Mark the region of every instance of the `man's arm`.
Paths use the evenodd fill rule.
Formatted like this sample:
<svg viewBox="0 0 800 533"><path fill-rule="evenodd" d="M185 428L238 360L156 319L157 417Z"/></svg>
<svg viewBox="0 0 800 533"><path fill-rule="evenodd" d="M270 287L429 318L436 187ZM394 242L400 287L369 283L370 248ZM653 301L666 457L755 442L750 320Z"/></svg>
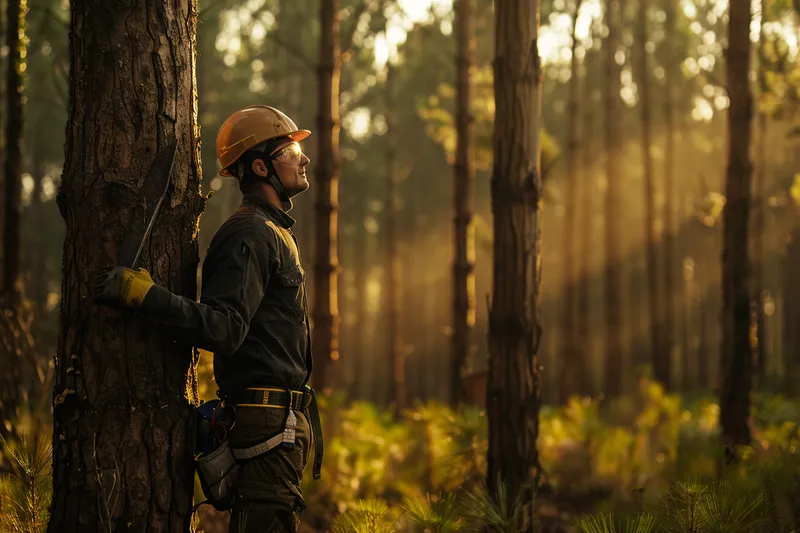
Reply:
<svg viewBox="0 0 800 533"><path fill-rule="evenodd" d="M210 269L204 269L202 284L201 302L175 294L155 284L148 292L142 303L142 311L154 319L175 329L179 336L199 348L223 355L232 354L238 349L248 332L250 321L261 303L270 277L270 255L263 237L252 230L240 235L229 237L229 241L214 251L214 256L206 257L206 263L212 265Z"/></svg>

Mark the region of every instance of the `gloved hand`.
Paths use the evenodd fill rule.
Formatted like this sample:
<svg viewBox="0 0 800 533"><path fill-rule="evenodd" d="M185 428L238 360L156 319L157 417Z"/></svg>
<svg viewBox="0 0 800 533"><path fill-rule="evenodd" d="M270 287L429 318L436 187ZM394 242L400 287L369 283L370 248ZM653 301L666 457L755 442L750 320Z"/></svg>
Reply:
<svg viewBox="0 0 800 533"><path fill-rule="evenodd" d="M148 271L141 268L134 270L121 266L110 266L102 269L95 275L93 301L117 307L140 308L145 297L154 283Z"/></svg>

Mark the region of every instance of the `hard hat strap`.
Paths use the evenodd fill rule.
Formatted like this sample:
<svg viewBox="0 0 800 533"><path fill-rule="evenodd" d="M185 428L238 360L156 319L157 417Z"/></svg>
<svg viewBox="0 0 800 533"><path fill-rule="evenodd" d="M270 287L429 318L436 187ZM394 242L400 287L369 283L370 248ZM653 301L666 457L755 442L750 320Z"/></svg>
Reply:
<svg viewBox="0 0 800 533"><path fill-rule="evenodd" d="M275 189L282 204L284 211L286 212L290 211L293 205L287 191L281 181L273 164L273 158L269 157L266 162L268 169L268 174L266 178L267 182Z"/></svg>

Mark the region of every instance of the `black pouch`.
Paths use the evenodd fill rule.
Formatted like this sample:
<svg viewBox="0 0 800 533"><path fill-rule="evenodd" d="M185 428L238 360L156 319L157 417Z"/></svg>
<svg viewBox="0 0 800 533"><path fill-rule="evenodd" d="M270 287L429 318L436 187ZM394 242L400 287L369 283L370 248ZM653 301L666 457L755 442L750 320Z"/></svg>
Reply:
<svg viewBox="0 0 800 533"><path fill-rule="evenodd" d="M227 406L223 400L215 400L201 404L197 409L198 418L197 423L196 447L194 459L196 469L202 490L209 504L219 511L230 510L233 506L237 476L240 467L234 457L227 438L227 433L235 424L235 409L231 406Z"/></svg>

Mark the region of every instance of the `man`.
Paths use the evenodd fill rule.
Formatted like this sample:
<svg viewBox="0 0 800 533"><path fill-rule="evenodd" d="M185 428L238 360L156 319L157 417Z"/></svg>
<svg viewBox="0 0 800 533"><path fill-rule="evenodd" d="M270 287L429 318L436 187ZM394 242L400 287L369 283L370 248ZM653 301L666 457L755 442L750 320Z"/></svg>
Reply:
<svg viewBox="0 0 800 533"><path fill-rule="evenodd" d="M219 129L216 145L222 176L235 176L244 198L241 206L220 228L211 241L203 266L201 302L174 294L154 283L146 269L132 270L121 266L107 267L96 277L95 301L123 308L132 308L168 327L170 334L214 354L214 371L221 397L236 407L236 422L227 438L240 465L230 526L231 533L296 532L305 503L299 486L309 457L313 426L316 445L314 475L317 479L321 462L321 435L313 390L306 386L312 367L304 275L295 238L291 231L294 220L286 213L292 208L291 198L309 188L306 171L309 160L298 143L310 135L309 130L299 130L291 119L273 107L254 105L236 112ZM288 442L279 435L289 435L293 425L294 435Z"/></svg>

